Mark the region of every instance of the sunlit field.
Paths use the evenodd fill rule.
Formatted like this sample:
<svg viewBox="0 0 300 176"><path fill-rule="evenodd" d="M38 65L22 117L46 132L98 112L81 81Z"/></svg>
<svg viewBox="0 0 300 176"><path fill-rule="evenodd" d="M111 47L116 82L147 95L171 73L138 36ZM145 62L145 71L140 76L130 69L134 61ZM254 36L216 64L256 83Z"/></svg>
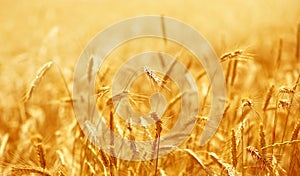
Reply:
<svg viewBox="0 0 300 176"><path fill-rule="evenodd" d="M218 0L203 2L194 0L180 1L118 1L114 0L90 1L79 0L49 1L32 0L8 1L0 0L0 169L0 175L58 175L62 176L101 175L237 175L298 175L300 171L300 114L300 0L284 1L224 1ZM106 27L125 19L144 15L158 15L175 18L191 26L205 37L218 56L226 81L226 103L222 121L213 138L204 146L199 145L201 135L209 116L213 96L209 79L203 67L191 52L177 43L156 38L142 38L129 41L114 49L108 56L97 74L93 98L96 100L98 112L102 114L110 129L123 138L139 141L157 139L167 134L177 122L180 111L180 91L176 83L162 73L153 71L155 75L165 83L161 84L147 72L139 76L130 87L129 101L135 112L146 113L150 112L149 96L158 89L165 96L167 108L161 119L156 124L146 127L134 125L119 118L112 103L112 80L119 69L131 56L148 51L164 52L176 57L191 73L198 87L199 109L195 126L187 139L167 155L147 161L126 161L110 155L93 144L83 132L76 119L72 102L79 101L72 98L74 72L80 55L92 38Z"/></svg>

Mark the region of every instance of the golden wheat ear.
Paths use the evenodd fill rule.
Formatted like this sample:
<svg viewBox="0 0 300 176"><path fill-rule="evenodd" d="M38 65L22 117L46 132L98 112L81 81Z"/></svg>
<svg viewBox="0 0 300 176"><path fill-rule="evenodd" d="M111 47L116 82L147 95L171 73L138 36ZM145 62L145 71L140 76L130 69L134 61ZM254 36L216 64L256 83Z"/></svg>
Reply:
<svg viewBox="0 0 300 176"><path fill-rule="evenodd" d="M26 93L24 97L24 102L26 102L31 98L32 94L34 91L38 86L42 79L47 73L52 66L53 64L53 62L51 61L47 63L42 66L38 72L35 78L31 83L31 85L27 92Z"/></svg>

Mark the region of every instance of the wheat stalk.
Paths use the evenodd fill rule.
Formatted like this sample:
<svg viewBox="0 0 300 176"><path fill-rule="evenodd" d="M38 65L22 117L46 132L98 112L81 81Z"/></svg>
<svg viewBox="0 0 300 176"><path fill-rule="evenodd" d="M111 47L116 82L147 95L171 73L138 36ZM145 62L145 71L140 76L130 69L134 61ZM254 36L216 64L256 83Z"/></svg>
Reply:
<svg viewBox="0 0 300 176"><path fill-rule="evenodd" d="M156 176L158 171L158 161L160 146L160 137L162 130L162 122L158 117L155 112L151 114L151 116L156 123L156 131L155 138L153 146L154 150L153 151L155 152L156 151L155 165L155 173L154 175ZM155 153L152 153L154 154L155 154Z"/></svg>
<svg viewBox="0 0 300 176"><path fill-rule="evenodd" d="M164 15L161 15L161 25L163 37L163 39L166 46L167 41L166 32L165 24Z"/></svg>
<svg viewBox="0 0 300 176"><path fill-rule="evenodd" d="M271 145L268 145L262 148L263 149L271 148L275 147L279 147L284 145L291 144L300 143L300 140L293 140L291 141L286 141L278 143L275 143Z"/></svg>
<svg viewBox="0 0 300 176"><path fill-rule="evenodd" d="M297 79L297 80L295 84L292 89L293 90L288 90L287 92L291 94L290 103L290 105L288 107L288 111L286 116L286 120L285 123L282 137L281 142L283 142L286 131L287 126L289 117L291 112L291 107L294 101L295 93L297 89L298 85L300 81L300 72Z"/></svg>
<svg viewBox="0 0 300 176"><path fill-rule="evenodd" d="M296 58L299 63L300 53L300 22L298 22L297 33L296 38L297 36L296 42L297 40L296 47Z"/></svg>
<svg viewBox="0 0 300 176"><path fill-rule="evenodd" d="M297 164L297 160L299 149L298 149L296 144L292 144L292 148L290 162L289 169L288 171L289 175L293 175L292 174L294 168ZM294 129L292 134L291 141L293 141L297 139L298 137L298 135L300 127L300 119L298 119L297 123Z"/></svg>

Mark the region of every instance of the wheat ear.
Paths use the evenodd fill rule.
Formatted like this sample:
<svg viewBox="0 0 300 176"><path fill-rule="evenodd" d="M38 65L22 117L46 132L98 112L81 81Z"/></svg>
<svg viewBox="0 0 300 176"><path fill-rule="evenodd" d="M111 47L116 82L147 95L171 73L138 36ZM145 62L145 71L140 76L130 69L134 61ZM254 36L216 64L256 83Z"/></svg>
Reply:
<svg viewBox="0 0 300 176"><path fill-rule="evenodd" d="M264 113L268 107L269 104L273 94L274 90L274 85L272 85L269 89L267 94L265 102L263 108Z"/></svg>
<svg viewBox="0 0 300 176"><path fill-rule="evenodd" d="M263 125L261 122L260 127L259 133L260 137L260 149L263 157L266 157L266 149L264 149L262 148L266 146L265 138L265 134L263 129Z"/></svg>
<svg viewBox="0 0 300 176"><path fill-rule="evenodd" d="M281 60L282 52L282 48L283 42L281 37L279 40L278 49L278 51L276 61L276 69L278 70L280 68Z"/></svg>
<svg viewBox="0 0 300 176"><path fill-rule="evenodd" d="M234 129L232 129L231 139L231 143L232 147L231 145L232 160L232 164L235 169L237 165L237 150L236 137Z"/></svg>
<svg viewBox="0 0 300 176"><path fill-rule="evenodd" d="M271 172L273 172L273 169L271 163L264 157L262 155L257 149L251 146L248 146L246 149L247 152L254 158L262 163L264 168L266 168Z"/></svg>
<svg viewBox="0 0 300 176"><path fill-rule="evenodd" d="M32 94L34 91L38 86L43 77L44 77L51 67L52 67L53 63L52 61L51 61L47 63L42 66L38 72L34 80L33 80L29 89L26 93L25 96L25 102L27 102L32 96Z"/></svg>
<svg viewBox="0 0 300 176"><path fill-rule="evenodd" d="M43 145L41 141L42 140L38 138L37 140L37 144L35 144L37 156L38 156L38 160L41 168L45 169L46 167L45 152Z"/></svg>

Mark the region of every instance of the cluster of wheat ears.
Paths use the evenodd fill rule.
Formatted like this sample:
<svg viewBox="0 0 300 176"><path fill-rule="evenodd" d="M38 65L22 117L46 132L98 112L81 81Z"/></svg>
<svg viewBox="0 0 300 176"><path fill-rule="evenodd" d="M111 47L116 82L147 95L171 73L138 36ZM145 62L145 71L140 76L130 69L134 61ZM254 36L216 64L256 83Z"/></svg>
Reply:
<svg viewBox="0 0 300 176"><path fill-rule="evenodd" d="M280 39L273 57L273 66L266 69L274 69L273 75L261 76L263 64L257 61L255 53L244 49L240 49L220 55L220 62L223 68L227 87L227 99L223 119L217 132L212 140L203 147L199 147L199 138L207 120L211 102L211 94L210 83L204 71L198 68L191 54L186 51L182 51L175 56L186 65L187 69L194 73L194 77L199 88L199 95L201 99L201 104L195 127L188 138L179 146L174 146L174 150L165 156L148 161L128 161L109 155L93 144L97 127L88 120L84 125L90 132L90 136L85 135L75 119L72 102L77 100L72 99L68 84L57 64L51 61L42 66L36 75L25 94L13 109L8 112L0 112L7 115L0 117L2 127L9 132L0 135L0 173L4 175L125 175L290 175L297 175L300 171L300 150L298 133L300 128L300 95L299 91L300 77L299 63L300 59L300 23L296 37L296 44L288 51L284 51L282 45L285 39ZM138 112L147 113L150 109L148 98L154 90L158 90L166 97L167 103L166 113L152 126L137 126L128 121L122 120L116 113L113 105L111 93L111 75L119 68L109 66L109 62L98 72L94 97L97 103L98 112L101 112L110 129L120 136L132 140L143 140L158 139L174 127L180 111L180 102L181 94L175 83L167 76L154 70L148 66L144 66L144 74L135 81L127 92L132 107ZM89 76L93 66L93 58L91 58L87 71ZM297 51L288 58L283 58L282 52L291 53ZM165 49L174 52L175 43ZM159 148L159 143L155 143L152 149ZM110 55L119 59L121 54ZM8 117L17 117L10 121ZM283 64L287 61L294 64ZM292 83L285 86L281 83ZM115 142L111 140L112 147ZM131 149L135 147L133 142ZM89 83L92 78L88 77ZM150 86L140 86L146 84Z"/></svg>

